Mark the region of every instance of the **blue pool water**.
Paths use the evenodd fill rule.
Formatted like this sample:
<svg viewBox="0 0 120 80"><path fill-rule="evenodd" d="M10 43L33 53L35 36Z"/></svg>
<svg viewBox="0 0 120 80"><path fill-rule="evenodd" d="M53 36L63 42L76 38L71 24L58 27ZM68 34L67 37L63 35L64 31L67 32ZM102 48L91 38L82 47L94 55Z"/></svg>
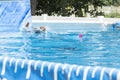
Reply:
<svg viewBox="0 0 120 80"><path fill-rule="evenodd" d="M73 31L65 32L61 32L47 31L45 35L31 33L17 32L0 32L0 56L6 56L18 58L27 59L40 60L54 62L67 63L72 64L96 66L100 66L111 67L120 68L120 63L119 65L120 59L120 32L118 31L112 31L108 30L102 31L80 31L75 32L73 29ZM82 41L81 41L79 37L79 34L83 34Z"/></svg>

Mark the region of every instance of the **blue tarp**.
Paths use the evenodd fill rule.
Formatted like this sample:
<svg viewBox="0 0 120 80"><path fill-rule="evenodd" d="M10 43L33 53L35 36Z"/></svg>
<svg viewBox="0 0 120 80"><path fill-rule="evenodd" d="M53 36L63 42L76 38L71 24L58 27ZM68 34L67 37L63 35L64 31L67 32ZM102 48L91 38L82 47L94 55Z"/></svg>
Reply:
<svg viewBox="0 0 120 80"><path fill-rule="evenodd" d="M11 0L13 1L9 0L4 0L0 1L0 31L19 31L19 27L24 26L25 23L27 22L31 22L31 11L30 4L30 0L18 0L20 1L16 0Z"/></svg>

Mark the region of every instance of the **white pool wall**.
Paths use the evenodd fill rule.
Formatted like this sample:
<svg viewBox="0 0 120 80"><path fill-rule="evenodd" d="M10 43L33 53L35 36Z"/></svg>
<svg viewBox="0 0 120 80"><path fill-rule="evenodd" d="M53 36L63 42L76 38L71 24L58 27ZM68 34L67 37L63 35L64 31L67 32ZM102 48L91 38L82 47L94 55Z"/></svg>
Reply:
<svg viewBox="0 0 120 80"><path fill-rule="evenodd" d="M55 16L51 16L44 15L40 16L32 16L32 22L66 22L69 23L70 22L79 23L77 22L82 23L107 23L105 24L109 23L113 23L118 22L120 21L120 18L104 18L104 16L99 16L94 18L84 17L75 17L73 16L69 17Z"/></svg>

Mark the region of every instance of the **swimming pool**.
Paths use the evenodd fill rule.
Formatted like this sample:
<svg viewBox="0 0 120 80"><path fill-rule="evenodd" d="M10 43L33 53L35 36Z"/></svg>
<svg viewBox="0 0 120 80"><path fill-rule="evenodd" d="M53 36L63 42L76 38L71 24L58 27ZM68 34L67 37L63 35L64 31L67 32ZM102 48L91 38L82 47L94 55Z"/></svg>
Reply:
<svg viewBox="0 0 120 80"><path fill-rule="evenodd" d="M119 44L120 38L120 32L118 31L111 31L107 29L103 29L103 27L101 27L101 24L91 24L92 26L92 31L89 24L88 24L84 25L82 23L76 24L74 23L64 25L61 23L48 23L43 24L33 23L36 25L34 26L43 25L47 26L48 30L44 36L40 34L27 33L15 32L1 32L0 35L0 50L1 54L0 55L3 56L15 57L25 59L40 60L53 62L57 62L64 63L81 65L88 66L98 66L109 67L120 68L120 63L119 65L120 57L119 59L120 47L120 42ZM79 34L83 34L82 41L81 41L79 37ZM87 29L85 31L85 27L86 25L91 29ZM72 29L66 29L64 28L69 27L74 28ZM76 29L77 26L80 29ZM62 25L66 27L61 27Z"/></svg>
<svg viewBox="0 0 120 80"><path fill-rule="evenodd" d="M119 76L120 74L119 70L120 66L119 61L119 57L120 49L119 51L120 32L118 31L113 31L111 25L105 25L101 23L32 23L37 27L42 26L46 26L47 30L45 34L37 34L26 32L13 32L15 31L7 32L0 32L0 53L1 51L0 58L0 73L1 71L0 79L5 80L13 79L14 80L67 80L119 80L120 78ZM79 38L79 34L82 34L82 38Z"/></svg>

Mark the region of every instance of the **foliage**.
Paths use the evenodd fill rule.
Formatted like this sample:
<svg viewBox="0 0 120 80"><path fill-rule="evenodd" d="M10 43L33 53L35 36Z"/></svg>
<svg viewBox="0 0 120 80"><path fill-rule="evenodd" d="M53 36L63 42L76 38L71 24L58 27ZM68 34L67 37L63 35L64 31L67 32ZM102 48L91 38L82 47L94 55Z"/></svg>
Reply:
<svg viewBox="0 0 120 80"><path fill-rule="evenodd" d="M104 12L98 10L100 9L97 8L102 8L104 6L110 5L114 5L118 6L116 5L120 4L120 1L118 0L37 0L38 4L37 5L36 11L36 15L46 14L51 15L55 15L68 16L73 15L73 14L78 17L82 17L86 16L86 13L89 13L91 16L104 15Z"/></svg>
<svg viewBox="0 0 120 80"><path fill-rule="evenodd" d="M120 0L107 0L106 4L108 5L119 6L120 4Z"/></svg>
<svg viewBox="0 0 120 80"><path fill-rule="evenodd" d="M109 13L111 14L106 14L105 17L108 18L120 18L120 13Z"/></svg>

